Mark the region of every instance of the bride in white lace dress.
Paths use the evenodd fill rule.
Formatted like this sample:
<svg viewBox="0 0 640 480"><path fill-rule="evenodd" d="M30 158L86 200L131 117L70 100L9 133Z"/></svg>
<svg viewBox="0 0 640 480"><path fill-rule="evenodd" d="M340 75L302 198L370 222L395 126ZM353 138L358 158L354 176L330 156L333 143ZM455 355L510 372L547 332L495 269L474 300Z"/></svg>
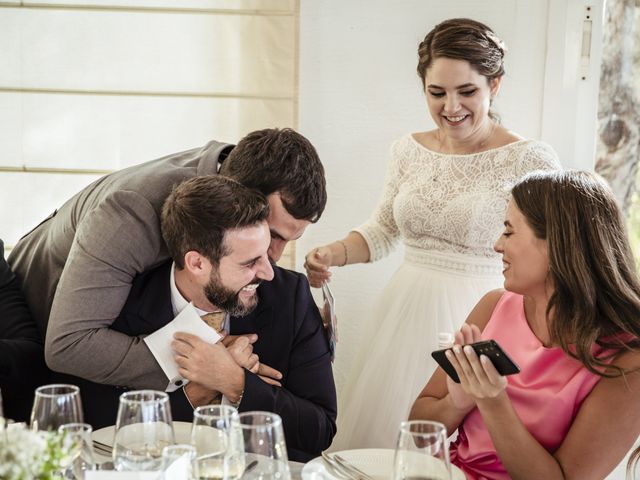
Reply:
<svg viewBox="0 0 640 480"><path fill-rule="evenodd" d="M501 262L491 246L501 231L510 185L530 170L560 168L556 154L548 145L538 141L526 140L498 124L490 111L491 100L498 92L504 71L503 65L504 45L486 25L467 19L452 19L437 25L420 44L418 72L423 82L430 113L438 128L432 131L407 135L393 144L389 169L382 199L368 222L352 231L343 239L315 249L307 254L305 264L311 285L317 287L330 278L329 267L377 260L387 255L401 239L405 245L404 261L385 289L375 310L376 316L365 323L363 349L356 358L339 400L338 432L332 448L394 447L400 421L407 418L410 406L436 367L429 353L437 348L438 332L455 332L484 293L502 284Z"/></svg>

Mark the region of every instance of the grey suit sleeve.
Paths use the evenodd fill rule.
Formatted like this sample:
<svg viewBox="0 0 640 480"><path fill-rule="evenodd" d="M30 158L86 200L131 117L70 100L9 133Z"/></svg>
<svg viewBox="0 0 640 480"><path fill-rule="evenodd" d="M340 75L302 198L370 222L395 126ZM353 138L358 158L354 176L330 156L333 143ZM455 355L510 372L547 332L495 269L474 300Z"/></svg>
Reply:
<svg viewBox="0 0 640 480"><path fill-rule="evenodd" d="M164 390L169 382L141 337L130 337L109 328L119 314L129 294L133 278L162 259L163 245L160 230L158 214L147 200L134 192L120 191L110 196L85 217L78 227L68 258L57 288L50 315L45 345L45 355L48 366L54 370L82 377L95 382L138 388L150 388Z"/></svg>

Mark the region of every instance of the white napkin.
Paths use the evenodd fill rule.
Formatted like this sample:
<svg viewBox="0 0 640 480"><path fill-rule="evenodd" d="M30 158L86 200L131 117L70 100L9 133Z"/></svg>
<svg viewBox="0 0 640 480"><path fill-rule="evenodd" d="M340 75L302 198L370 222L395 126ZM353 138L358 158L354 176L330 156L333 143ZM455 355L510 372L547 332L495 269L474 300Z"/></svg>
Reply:
<svg viewBox="0 0 640 480"><path fill-rule="evenodd" d="M164 472L132 472L110 471L101 471L89 470L85 472L85 480L189 480L191 477L191 460L188 455L182 455L167 467Z"/></svg>
<svg viewBox="0 0 640 480"><path fill-rule="evenodd" d="M203 340L210 343L215 343L222 338L215 330L207 325L200 317L190 302L173 320L162 328L144 338L145 342L169 379L172 385L181 380L181 384L187 383L180 375L178 371L178 366L175 362L174 355L171 345L175 333L180 332L190 333L199 337Z"/></svg>

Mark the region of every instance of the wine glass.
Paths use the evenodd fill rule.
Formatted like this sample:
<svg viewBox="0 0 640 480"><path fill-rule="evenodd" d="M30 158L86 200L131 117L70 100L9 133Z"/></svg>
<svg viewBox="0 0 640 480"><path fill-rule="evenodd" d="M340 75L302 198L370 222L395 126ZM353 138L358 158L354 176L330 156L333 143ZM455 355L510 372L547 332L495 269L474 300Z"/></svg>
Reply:
<svg viewBox="0 0 640 480"><path fill-rule="evenodd" d="M427 421L405 421L400 424L400 429L394 457L393 480L451 480L451 470L447 440L446 427L442 423Z"/></svg>
<svg viewBox="0 0 640 480"><path fill-rule="evenodd" d="M164 476L167 480L172 480L179 476L185 477L191 479L199 479L198 468L196 461L197 454L195 446L183 444L177 444L164 447L162 454L162 468ZM183 470L177 462L181 462L184 457L186 457L186 461ZM181 471L175 471L177 467Z"/></svg>
<svg viewBox="0 0 640 480"><path fill-rule="evenodd" d="M175 439L168 395L163 392L148 390L126 392L121 395L117 416L113 453L113 462L117 471L159 471L162 467L162 452L164 447L175 443Z"/></svg>
<svg viewBox="0 0 640 480"><path fill-rule="evenodd" d="M94 455L91 436L92 430L91 425L84 423L72 423L59 426L58 432L64 435L63 439L64 445L69 454L69 462L63 475L66 479L84 480L86 470L93 470L95 467Z"/></svg>
<svg viewBox="0 0 640 480"><path fill-rule="evenodd" d="M239 417L241 430L243 435L246 469L242 477L243 480L269 480L273 479L282 480L287 480L291 478L288 464L288 460L284 435L282 427L282 420L280 416L274 413L257 411L240 413Z"/></svg>
<svg viewBox="0 0 640 480"><path fill-rule="evenodd" d="M195 408L191 437L191 443L197 448L197 462L200 479L220 479L231 480L238 479L242 476L245 466L245 461L242 434L240 428L237 409L229 405L209 405Z"/></svg>
<svg viewBox="0 0 640 480"><path fill-rule="evenodd" d="M61 425L72 423L83 423L83 413L80 396L80 392L78 387L74 385L62 384L53 384L39 387L35 390L35 396L30 421L31 428L36 431L41 430L57 430Z"/></svg>

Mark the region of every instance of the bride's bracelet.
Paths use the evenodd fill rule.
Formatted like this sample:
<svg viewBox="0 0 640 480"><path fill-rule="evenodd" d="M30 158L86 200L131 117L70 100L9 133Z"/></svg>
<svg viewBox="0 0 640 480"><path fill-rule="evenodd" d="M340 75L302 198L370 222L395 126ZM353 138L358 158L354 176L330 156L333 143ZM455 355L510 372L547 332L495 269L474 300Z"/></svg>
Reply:
<svg viewBox="0 0 640 480"><path fill-rule="evenodd" d="M342 267L348 264L348 252L346 244L343 241L339 240L336 242L339 243L342 245L344 252L344 262L342 265L338 265L336 266Z"/></svg>

